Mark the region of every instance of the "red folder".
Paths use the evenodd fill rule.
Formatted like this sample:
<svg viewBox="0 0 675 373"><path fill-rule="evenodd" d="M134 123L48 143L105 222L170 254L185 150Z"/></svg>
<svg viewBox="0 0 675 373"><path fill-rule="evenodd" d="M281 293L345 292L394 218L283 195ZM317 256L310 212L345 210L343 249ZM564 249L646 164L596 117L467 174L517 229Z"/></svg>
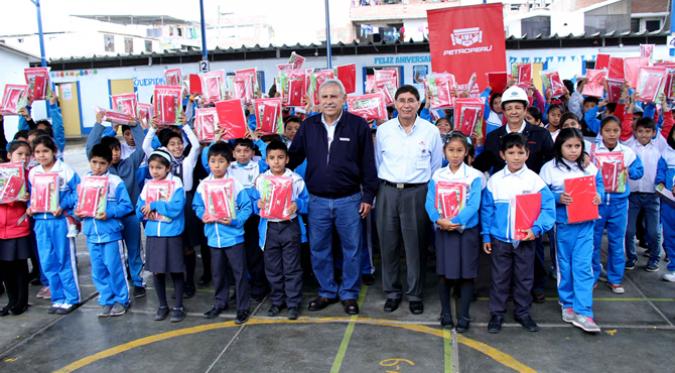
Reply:
<svg viewBox="0 0 675 373"><path fill-rule="evenodd" d="M23 164L17 163L2 163L0 166L0 203L3 204L14 202L25 197L26 192L25 183L25 170Z"/></svg>
<svg viewBox="0 0 675 373"><path fill-rule="evenodd" d="M456 88L456 84L455 75L448 73L434 73L427 75L425 82L429 97L425 98L430 102L430 109L449 108L454 106L454 101L453 92Z"/></svg>
<svg viewBox="0 0 675 373"><path fill-rule="evenodd" d="M197 108L195 112L195 120L194 122L195 132L201 143L202 142L211 142L215 140L215 135L219 125L217 111L215 107L207 107L203 108Z"/></svg>
<svg viewBox="0 0 675 373"><path fill-rule="evenodd" d="M285 71L280 71L276 79L278 86L277 86L281 93L282 104L285 106L301 107L305 105L304 99L307 91L306 85L305 72L302 70L283 70Z"/></svg>
<svg viewBox="0 0 675 373"><path fill-rule="evenodd" d="M608 79L623 81L624 79L624 62L623 58L617 57L610 57L608 64ZM597 66L596 69L600 69Z"/></svg>
<svg viewBox="0 0 675 373"><path fill-rule="evenodd" d="M349 64L351 65L337 66L337 75L339 80L341 81L345 88L345 93L348 94L354 93L356 89L356 64Z"/></svg>
<svg viewBox="0 0 675 373"><path fill-rule="evenodd" d="M531 229L541 213L541 193L532 193L528 194L517 195L515 198L514 239L518 240L522 240L528 235L522 231Z"/></svg>
<svg viewBox="0 0 675 373"><path fill-rule="evenodd" d="M199 83L191 81L191 94L193 90L192 86L195 85L195 91L198 85L200 93L206 103L215 102L224 99L224 94L225 74L223 70L209 72L199 75L200 79Z"/></svg>
<svg viewBox="0 0 675 373"><path fill-rule="evenodd" d="M182 78L181 69L179 68L171 68L173 69L169 69L165 70L164 75L165 75L166 85L175 86L182 86Z"/></svg>
<svg viewBox="0 0 675 373"><path fill-rule="evenodd" d="M158 116L160 125L174 125L178 124L178 117L182 111L181 94L181 86L173 86L157 85L154 89L154 96L153 101L155 114Z"/></svg>
<svg viewBox="0 0 675 373"><path fill-rule="evenodd" d="M619 193L625 192L627 178L624 160L623 153L619 152L598 152L593 155L597 167L601 170L602 174L603 182L606 192Z"/></svg>
<svg viewBox="0 0 675 373"><path fill-rule="evenodd" d="M261 198L264 202L264 206L260 211L261 218L288 220L290 217L289 209L292 202L292 178L284 176L263 175L259 187Z"/></svg>
<svg viewBox="0 0 675 373"><path fill-rule="evenodd" d="M170 180L151 180L146 183L146 206L150 206L151 202L160 201L168 202L171 200L174 190L173 191L174 183ZM153 210L146 218L150 220L165 222L170 222L171 219L160 214Z"/></svg>
<svg viewBox="0 0 675 373"><path fill-rule="evenodd" d="M454 130L460 131L467 136L471 136L477 130L481 129L479 125L481 122L483 110L483 101L478 98L459 98L455 100Z"/></svg>
<svg viewBox="0 0 675 373"><path fill-rule="evenodd" d="M54 213L59 207L59 183L58 185L59 175L55 172L48 172L35 174L32 179L31 202L31 211L38 213Z"/></svg>
<svg viewBox="0 0 675 373"><path fill-rule="evenodd" d="M572 202L566 208L569 224L594 220L599 218L598 206L592 202L597 194L595 177L591 175L567 179L564 182L564 191L571 196Z"/></svg>
<svg viewBox="0 0 675 373"><path fill-rule="evenodd" d="M236 70L234 79L235 91L235 97L239 99L244 103L248 104L252 102L255 96L257 89L257 85L256 68L247 68L249 69Z"/></svg>
<svg viewBox="0 0 675 373"><path fill-rule="evenodd" d="M78 188L78 202L76 210L80 213L87 217L94 217L98 214L106 211L107 204L108 176L85 176Z"/></svg>
<svg viewBox="0 0 675 373"><path fill-rule="evenodd" d="M215 103L218 116L218 121L222 130L221 140L228 140L246 137L247 123L242 105L242 101L239 99L234 99L232 100L219 101Z"/></svg>
<svg viewBox="0 0 675 373"><path fill-rule="evenodd" d="M602 54L598 53L596 57L595 67L593 68L598 69L605 69L609 67L609 65L610 55L606 54Z"/></svg>
<svg viewBox="0 0 675 373"><path fill-rule="evenodd" d="M5 115L18 115L19 110L27 105L28 86L24 85L7 84L5 87L1 105L0 106L0 114Z"/></svg>
<svg viewBox="0 0 675 373"><path fill-rule="evenodd" d="M348 96L347 100L348 110L350 113L363 117L366 121L379 120L388 120L388 115L385 103L385 98L382 92L373 93L355 96Z"/></svg>
<svg viewBox="0 0 675 373"><path fill-rule="evenodd" d="M199 95L202 93L201 80L199 74L189 74L188 78L189 80L189 92L191 95L194 94Z"/></svg>
<svg viewBox="0 0 675 373"><path fill-rule="evenodd" d="M236 212L234 202L234 179L216 179L204 180L205 209L204 218L215 220L228 218L232 219L236 217Z"/></svg>
<svg viewBox="0 0 675 373"><path fill-rule="evenodd" d="M279 96L278 98L256 99L254 103L256 119L256 130L264 134L280 134L283 132L282 109L282 100Z"/></svg>
<svg viewBox="0 0 675 373"><path fill-rule="evenodd" d="M491 89L492 93L502 93L506 89L507 81L507 72L488 72L487 75L488 83Z"/></svg>
<svg viewBox="0 0 675 373"><path fill-rule="evenodd" d="M467 186L465 183L457 182L439 181L436 185L436 191L435 206L441 217L448 220L456 217L464 206L465 206L467 193Z"/></svg>
<svg viewBox="0 0 675 373"><path fill-rule="evenodd" d="M37 67L33 68L28 68L24 69L24 74L26 83L29 87L28 92L33 101L41 100L45 100L50 89L49 82L49 70L45 67Z"/></svg>

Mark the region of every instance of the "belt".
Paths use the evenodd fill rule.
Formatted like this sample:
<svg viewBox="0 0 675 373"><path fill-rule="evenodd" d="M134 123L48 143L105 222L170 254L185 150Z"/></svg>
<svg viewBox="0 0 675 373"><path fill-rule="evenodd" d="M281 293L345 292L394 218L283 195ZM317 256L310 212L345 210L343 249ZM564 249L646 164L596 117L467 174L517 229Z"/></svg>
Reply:
<svg viewBox="0 0 675 373"><path fill-rule="evenodd" d="M297 217L289 220L273 221L268 221L268 225L271 224L280 224L278 225L296 223L297 221Z"/></svg>
<svg viewBox="0 0 675 373"><path fill-rule="evenodd" d="M384 184L388 186L393 187L397 189L402 189L413 188L423 186L427 184L425 183L393 183L386 180L381 180L383 184Z"/></svg>

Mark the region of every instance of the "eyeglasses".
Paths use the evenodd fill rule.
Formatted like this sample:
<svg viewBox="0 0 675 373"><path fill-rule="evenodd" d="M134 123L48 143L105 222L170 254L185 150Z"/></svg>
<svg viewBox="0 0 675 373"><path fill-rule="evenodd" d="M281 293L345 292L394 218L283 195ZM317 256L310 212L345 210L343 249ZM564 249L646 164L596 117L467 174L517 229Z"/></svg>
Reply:
<svg viewBox="0 0 675 373"><path fill-rule="evenodd" d="M418 100L414 98L411 98L406 100L404 99L397 99L396 102L401 105L410 104L414 104L418 103Z"/></svg>

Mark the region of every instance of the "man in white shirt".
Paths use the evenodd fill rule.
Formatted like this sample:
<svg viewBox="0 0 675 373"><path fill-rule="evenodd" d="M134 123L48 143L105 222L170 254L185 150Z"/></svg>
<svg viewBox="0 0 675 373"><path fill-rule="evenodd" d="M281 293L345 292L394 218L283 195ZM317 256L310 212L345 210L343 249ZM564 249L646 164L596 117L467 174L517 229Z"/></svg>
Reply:
<svg viewBox="0 0 675 373"><path fill-rule="evenodd" d="M432 124L416 115L421 104L419 94L415 86L405 85L398 89L395 95L395 105L399 116L378 127L376 136L375 155L381 185L377 195L376 223L381 247L383 288L387 298L384 308L384 312L392 312L398 308L402 297L402 284L400 278L399 248L403 247L405 251L407 274L407 293L410 310L414 315L423 313L422 292L423 288L422 275L424 253L428 244L427 238L429 221L424 208L428 182L435 170L441 167L442 159L442 143L438 129Z"/></svg>

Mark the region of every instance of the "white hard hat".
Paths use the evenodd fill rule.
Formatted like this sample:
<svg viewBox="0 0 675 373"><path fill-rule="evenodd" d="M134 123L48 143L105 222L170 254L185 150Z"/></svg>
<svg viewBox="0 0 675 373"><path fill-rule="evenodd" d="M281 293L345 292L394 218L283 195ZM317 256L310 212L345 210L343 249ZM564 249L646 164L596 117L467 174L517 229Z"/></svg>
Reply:
<svg viewBox="0 0 675 373"><path fill-rule="evenodd" d="M526 92L520 87L515 85L510 87L502 93L501 103L502 107L509 102L522 102L526 108L529 103L529 99Z"/></svg>

